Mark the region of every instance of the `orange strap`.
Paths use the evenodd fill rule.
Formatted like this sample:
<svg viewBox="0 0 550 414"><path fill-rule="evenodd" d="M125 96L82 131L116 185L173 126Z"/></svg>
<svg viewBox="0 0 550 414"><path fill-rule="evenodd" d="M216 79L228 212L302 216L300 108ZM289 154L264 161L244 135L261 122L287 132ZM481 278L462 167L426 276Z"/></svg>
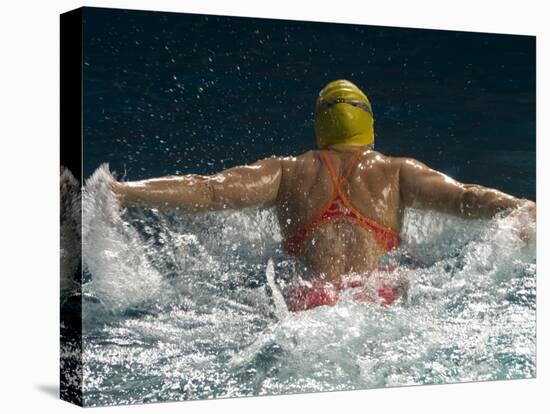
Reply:
<svg viewBox="0 0 550 414"><path fill-rule="evenodd" d="M328 154L328 150L324 150L320 152L326 164L332 181L335 187L335 191L341 197L343 201L347 201L347 199L341 190L341 187L347 179L351 173L353 167L359 159L359 157L364 154L360 152L353 157L344 170L343 174L341 176L339 180L338 178L332 162Z"/></svg>
<svg viewBox="0 0 550 414"><path fill-rule="evenodd" d="M327 201L316 218L306 225L293 236L286 240L289 251L296 252L300 251L308 235L317 227L328 221L323 217L326 211L334 201L339 196L342 202L354 215L348 215L344 218L355 223L367 230L372 232L380 245L385 251L389 251L398 246L400 242L399 236L393 229L379 224L370 218L366 217L353 207L351 203L340 189L351 173L353 167L363 153L359 153L353 157L351 161L346 167L341 177L338 179L335 169L328 155L328 151L324 150L320 153L327 167L332 182L335 188L332 196Z"/></svg>
<svg viewBox="0 0 550 414"><path fill-rule="evenodd" d="M391 234L391 238L396 238L398 241L398 237L394 230L378 223L370 218L366 217L355 208L341 190L341 187L350 175L353 167L357 162L363 153L361 152L354 156L344 170L342 175L339 180L331 160L328 154L328 150L322 150L321 154L327 166L328 171L335 188L335 193L323 210L327 208L338 195L346 207L352 211L360 219L354 221L358 224L367 229L377 230L374 232L380 244L385 246L386 244L385 240L381 240L387 238L387 233ZM385 235L381 237L380 232Z"/></svg>

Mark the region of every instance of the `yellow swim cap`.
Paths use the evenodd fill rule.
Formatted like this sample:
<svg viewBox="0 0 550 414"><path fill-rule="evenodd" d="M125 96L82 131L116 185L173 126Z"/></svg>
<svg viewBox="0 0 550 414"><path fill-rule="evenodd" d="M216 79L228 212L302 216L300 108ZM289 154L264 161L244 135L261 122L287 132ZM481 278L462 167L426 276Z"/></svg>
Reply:
<svg viewBox="0 0 550 414"><path fill-rule="evenodd" d="M322 89L316 102L315 121L315 130L318 147L325 148L334 144L357 145L370 145L374 143L374 121L371 104L366 95L355 85L351 82L346 80L337 80L329 83Z"/></svg>

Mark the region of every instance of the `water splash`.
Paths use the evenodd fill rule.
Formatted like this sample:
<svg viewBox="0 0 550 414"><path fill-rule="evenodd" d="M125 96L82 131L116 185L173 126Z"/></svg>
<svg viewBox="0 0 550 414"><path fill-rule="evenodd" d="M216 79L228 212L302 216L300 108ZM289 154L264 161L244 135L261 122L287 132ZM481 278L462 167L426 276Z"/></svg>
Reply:
<svg viewBox="0 0 550 414"><path fill-rule="evenodd" d="M90 277L83 288L108 310L99 318L92 305L85 307L84 357L85 401L91 405L334 390L529 377L535 376L535 325L536 262L534 237L526 244L518 235L518 226L527 219L499 216L492 220L465 220L441 214L416 210L407 210L403 225L403 246L383 259L401 264L393 275L410 281L408 298L395 306L384 307L368 302L355 302L345 294L335 307L319 307L303 313L288 313L278 289L278 280L299 275L300 267L280 250L281 235L273 210L227 211L192 215L182 212L118 208L109 187L113 179L104 165L86 182L84 193L84 261Z"/></svg>
<svg viewBox="0 0 550 414"><path fill-rule="evenodd" d="M84 293L97 299L110 311L114 312L142 305L160 296L163 285L163 279L161 275L146 258L146 246L142 243L136 230L121 218L119 205L115 202L111 186L114 180L105 163L86 181L82 196L83 211L82 230L84 270L92 275L91 281L84 285Z"/></svg>
<svg viewBox="0 0 550 414"><path fill-rule="evenodd" d="M283 296L278 287L275 280L275 272L273 260L269 259L266 270L265 275L267 280L266 287L269 287L273 301L273 306L275 315L278 320L283 320L288 316L289 312L287 308L286 303Z"/></svg>

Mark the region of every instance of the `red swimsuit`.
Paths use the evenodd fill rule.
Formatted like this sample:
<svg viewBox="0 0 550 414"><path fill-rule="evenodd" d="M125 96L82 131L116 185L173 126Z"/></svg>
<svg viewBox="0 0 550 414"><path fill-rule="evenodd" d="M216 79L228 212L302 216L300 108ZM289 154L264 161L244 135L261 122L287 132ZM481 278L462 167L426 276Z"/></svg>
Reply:
<svg viewBox="0 0 550 414"><path fill-rule="evenodd" d="M389 251L399 246L400 242L399 235L390 228L377 223L356 210L342 191L342 186L347 180L353 168L363 153L359 152L350 162L339 179L326 150L322 150L320 153L327 167L330 177L335 189L333 194L316 218L282 243L286 253L296 255L301 252L307 239L315 229L329 222L342 221L352 222L373 233L374 237L385 252ZM336 303L342 290L364 286L364 282L347 283L340 286L335 286L322 281L317 281L311 286L298 286L291 291L288 302L290 310L303 310L322 305L332 305ZM396 299L393 294L391 288L384 286L377 292L384 302L390 304ZM363 295L362 300L369 300L374 301L375 299L368 295Z"/></svg>

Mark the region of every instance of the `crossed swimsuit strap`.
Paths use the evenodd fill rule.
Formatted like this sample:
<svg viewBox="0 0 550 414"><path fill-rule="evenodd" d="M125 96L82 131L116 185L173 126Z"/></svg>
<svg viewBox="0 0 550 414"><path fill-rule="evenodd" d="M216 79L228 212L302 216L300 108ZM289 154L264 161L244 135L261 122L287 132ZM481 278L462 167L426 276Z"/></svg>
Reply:
<svg viewBox="0 0 550 414"><path fill-rule="evenodd" d="M335 200L340 199L349 212L336 218L348 220L356 223L367 230L372 232L382 248L387 252L397 247L400 243L398 234L390 228L382 225L371 219L365 216L356 209L342 191L342 186L349 176L353 167L363 154L361 152L354 156L339 180L338 181L336 172L327 151L322 151L321 154L326 164L332 181L335 187L335 192L328 205L329 207ZM323 217L327 211L325 206L321 217Z"/></svg>
<svg viewBox="0 0 550 414"><path fill-rule="evenodd" d="M363 153L360 152L353 157L344 170L343 174L338 178L336 172L328 154L328 150L322 150L320 153L327 167L332 182L334 187L334 192L332 196L321 209L321 213L310 223L302 228L292 237L286 241L285 246L288 252L295 254L300 252L307 237L315 228L327 222L341 220L345 220L353 222L373 233L380 246L387 252L398 246L400 242L398 234L388 227L378 224L373 220L366 217L356 210L341 189L343 184L346 182L353 168ZM334 203L339 203L343 204L344 212L340 206Z"/></svg>

